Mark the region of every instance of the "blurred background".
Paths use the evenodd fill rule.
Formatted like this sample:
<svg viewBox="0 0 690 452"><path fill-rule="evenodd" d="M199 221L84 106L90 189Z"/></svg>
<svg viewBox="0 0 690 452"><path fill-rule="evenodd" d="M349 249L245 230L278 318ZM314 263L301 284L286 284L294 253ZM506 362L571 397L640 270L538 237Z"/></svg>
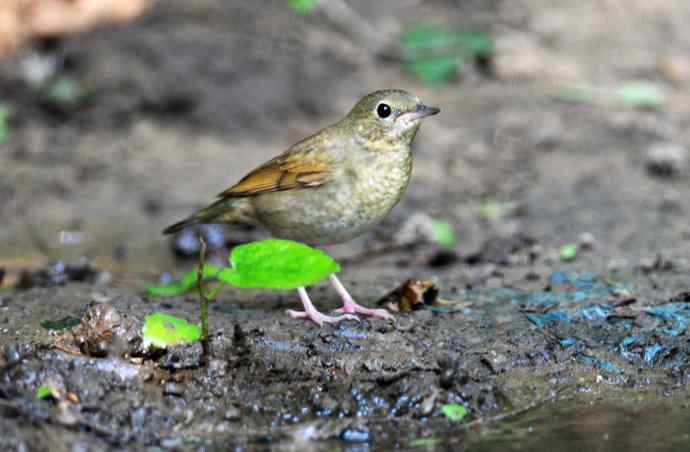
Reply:
<svg viewBox="0 0 690 452"><path fill-rule="evenodd" d="M457 236L450 250L427 257L464 277L478 261L511 266L519 250L557 261L577 259L585 265L606 269L659 265L660 258L682 268L690 251L688 147L690 143L690 2L675 0L589 0L561 2L546 0L281 0L237 1L57 0L33 1L3 0L0 9L0 264L8 272L40 265L48 259L72 260L85 255L103 268L153 274L191 264L197 246L193 234L167 239L159 231L203 204L261 162L344 115L364 93L383 88L404 88L444 112L425 123L415 143L415 168L409 192L385 223L370 235L333 251L338 256L356 256L366 248L418 240L427 221L445 221ZM226 246L263 236L257 229L206 228L208 241L222 255Z"/></svg>

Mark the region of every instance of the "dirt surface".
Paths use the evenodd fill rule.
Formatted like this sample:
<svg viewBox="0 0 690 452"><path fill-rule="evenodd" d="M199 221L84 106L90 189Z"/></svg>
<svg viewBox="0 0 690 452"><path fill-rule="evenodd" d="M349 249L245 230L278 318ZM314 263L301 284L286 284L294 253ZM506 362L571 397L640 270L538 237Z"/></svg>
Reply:
<svg viewBox="0 0 690 452"><path fill-rule="evenodd" d="M0 297L0 420L1 450L171 449L175 450L320 449L360 450L391 448L499 450L583 450L683 450L687 425L690 301L689 155L690 6L684 2L663 1L505 2L349 2L385 40L407 23L437 21L490 32L497 42L493 76L468 65L456 82L432 90L400 70L400 64L365 51L370 41L321 17L300 17L279 1L254 3L209 1L160 3L135 23L70 38L18 56L0 67L0 96L11 107L11 132L0 148L0 266L4 275ZM194 294L163 299L144 295L143 285L192 268L194 245L182 236L168 242L159 231L298 139L337 119L364 93L383 87L403 87L444 111L425 124L416 141L414 179L405 198L376 231L328 251L343 262L342 280L359 302L370 306L408 278L435 278L447 303L397 315L396 325L376 320L322 327L291 319L283 312L298 305L297 293L227 289L211 307L212 357L205 368L197 344L157 354L141 347L141 327L146 315L159 310L196 322L199 308ZM666 95L660 109L638 109L615 103L576 104L554 98L561 83L584 83L608 90L640 78L655 83ZM419 240L410 224L427 217L449 220L459 239L454 247L420 244L377 255L371 251ZM55 104L36 84L36 64L47 63L85 93L76 105ZM209 231L218 244L214 260L227 253L227 246L265 236L262 231L230 228ZM337 294L324 284L310 290L320 310L337 308ZM443 405L459 402L468 409L467 428L445 418ZM82 324L59 332L40 325L69 316ZM53 388L53 398L36 399L41 384ZM578 244L574 257L561 247Z"/></svg>

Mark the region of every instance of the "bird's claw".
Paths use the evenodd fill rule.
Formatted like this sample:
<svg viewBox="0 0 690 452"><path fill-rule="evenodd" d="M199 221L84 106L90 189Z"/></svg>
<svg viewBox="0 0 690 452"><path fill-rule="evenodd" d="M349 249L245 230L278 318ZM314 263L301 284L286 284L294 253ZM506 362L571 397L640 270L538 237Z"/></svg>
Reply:
<svg viewBox="0 0 690 452"><path fill-rule="evenodd" d="M395 317L389 313L386 309L372 309L364 307L355 303L353 303L338 309L333 312L347 314L352 314L356 313L368 316L382 318L391 321L395 322Z"/></svg>
<svg viewBox="0 0 690 452"><path fill-rule="evenodd" d="M289 314L292 318L297 319L308 319L313 321L317 324L322 327L324 323L337 323L341 321L354 320L359 322L359 318L354 315L350 314L345 314L338 316L331 316L318 312L309 312L303 311L287 310L287 314Z"/></svg>

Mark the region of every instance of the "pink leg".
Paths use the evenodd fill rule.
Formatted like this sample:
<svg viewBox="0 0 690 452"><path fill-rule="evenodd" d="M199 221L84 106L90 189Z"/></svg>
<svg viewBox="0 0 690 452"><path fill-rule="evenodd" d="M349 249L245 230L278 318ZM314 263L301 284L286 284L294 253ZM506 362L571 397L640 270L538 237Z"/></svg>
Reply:
<svg viewBox="0 0 690 452"><path fill-rule="evenodd" d="M336 323L345 320L353 320L360 321L356 316L350 314L346 314L334 317L323 314L316 309L309 298L306 289L303 287L299 287L298 291L305 310L301 311L288 310L287 313L293 318L306 318L311 320L323 327L323 323Z"/></svg>
<svg viewBox="0 0 690 452"><path fill-rule="evenodd" d="M388 320L395 321L395 319L386 309L372 309L364 307L356 303L346 290L344 287L333 273L330 277L330 281L343 300L343 307L337 310L338 313L357 313L369 316L378 317Z"/></svg>

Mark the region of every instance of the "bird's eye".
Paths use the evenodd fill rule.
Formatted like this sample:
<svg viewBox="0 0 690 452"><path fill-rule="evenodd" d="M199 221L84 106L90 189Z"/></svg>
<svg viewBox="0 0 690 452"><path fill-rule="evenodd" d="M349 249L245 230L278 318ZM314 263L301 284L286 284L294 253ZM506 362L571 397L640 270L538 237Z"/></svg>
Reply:
<svg viewBox="0 0 690 452"><path fill-rule="evenodd" d="M392 112L392 111L391 107L387 104L386 103L382 103L378 105L377 109L377 113L380 118L386 118L390 116Z"/></svg>

